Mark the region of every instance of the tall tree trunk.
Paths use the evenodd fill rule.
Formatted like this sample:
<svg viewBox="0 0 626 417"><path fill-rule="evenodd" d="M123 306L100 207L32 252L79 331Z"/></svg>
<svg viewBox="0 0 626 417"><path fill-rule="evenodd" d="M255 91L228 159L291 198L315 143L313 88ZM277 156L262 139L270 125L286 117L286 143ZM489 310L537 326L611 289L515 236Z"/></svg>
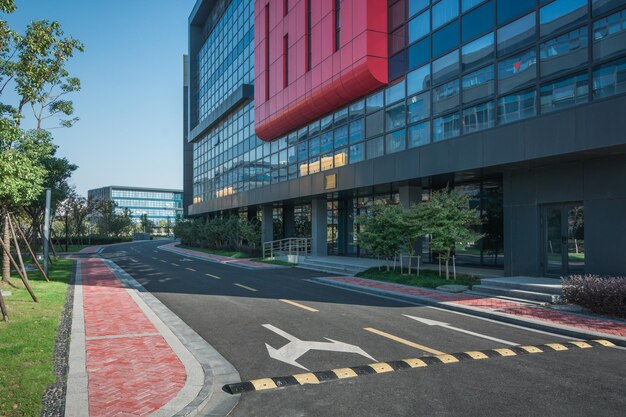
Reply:
<svg viewBox="0 0 626 417"><path fill-rule="evenodd" d="M3 227L2 239L6 247L9 248L11 243L10 238L10 233L8 219L8 213L6 212L2 215ZM2 282L9 282L10 276L10 260L9 256L5 253L3 253L2 264Z"/></svg>
<svg viewBox="0 0 626 417"><path fill-rule="evenodd" d="M6 305L5 305L3 297L1 291L0 293L0 313L2 320L0 321L9 321L8 312Z"/></svg>

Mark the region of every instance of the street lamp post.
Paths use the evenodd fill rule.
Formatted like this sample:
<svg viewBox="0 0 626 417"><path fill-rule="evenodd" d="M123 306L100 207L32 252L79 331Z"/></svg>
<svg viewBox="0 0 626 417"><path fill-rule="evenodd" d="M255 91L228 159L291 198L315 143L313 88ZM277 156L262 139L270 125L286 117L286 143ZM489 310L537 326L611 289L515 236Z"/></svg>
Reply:
<svg viewBox="0 0 626 417"><path fill-rule="evenodd" d="M49 245L50 223L50 216L51 194L51 189L46 187L45 191L46 195L46 200L44 220L44 234L43 251L44 271L47 276L49 269Z"/></svg>

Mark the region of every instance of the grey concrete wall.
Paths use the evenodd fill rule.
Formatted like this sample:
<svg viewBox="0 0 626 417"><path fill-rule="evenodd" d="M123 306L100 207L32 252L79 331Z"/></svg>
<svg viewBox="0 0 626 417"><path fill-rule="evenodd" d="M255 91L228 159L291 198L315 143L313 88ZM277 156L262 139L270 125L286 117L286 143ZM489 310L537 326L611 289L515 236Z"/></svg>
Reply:
<svg viewBox="0 0 626 417"><path fill-rule="evenodd" d="M543 205L582 202L585 209L585 226L586 272L596 274L626 274L626 155L622 154L617 156L591 157L578 161L505 170L503 177L504 197L504 230L505 274L510 275L527 275L538 276L543 274L543 238L540 223L541 209Z"/></svg>

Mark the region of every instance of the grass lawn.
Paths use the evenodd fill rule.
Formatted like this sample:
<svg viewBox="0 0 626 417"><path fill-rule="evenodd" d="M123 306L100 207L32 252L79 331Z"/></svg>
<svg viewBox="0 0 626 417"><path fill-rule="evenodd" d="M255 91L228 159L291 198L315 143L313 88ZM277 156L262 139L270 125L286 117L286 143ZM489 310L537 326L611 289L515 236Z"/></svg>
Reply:
<svg viewBox="0 0 626 417"><path fill-rule="evenodd" d="M175 247L202 252L210 254L230 257L235 258L250 258L251 256L246 253L238 251L232 251L214 250L203 248L194 247L180 244Z"/></svg>
<svg viewBox="0 0 626 417"><path fill-rule="evenodd" d="M278 260L274 260L262 258L252 258L251 261L276 265L285 266L295 266L296 264L284 261Z"/></svg>
<svg viewBox="0 0 626 417"><path fill-rule="evenodd" d="M29 273L30 283L35 294L39 299L39 305L33 302L17 276L11 281L20 288L14 288L5 284L0 284L3 290L12 292L12 296L4 297L9 314L10 322L0 322L0 417L37 416L41 414L41 402L46 386L54 382L53 363L53 353L57 331L66 297L67 285L73 266L73 260L59 259L50 265L50 283L45 282L37 271Z"/></svg>
<svg viewBox="0 0 626 417"><path fill-rule="evenodd" d="M444 275L439 278L438 271L425 270L421 270L419 278L414 272L411 276L404 275L399 272L389 271L383 270L379 271L378 268L371 268L356 275L360 277L382 281L390 282L418 287L435 288L441 285L452 284L468 285L469 286L480 284L480 279L472 276L457 274L457 279L446 280Z"/></svg>

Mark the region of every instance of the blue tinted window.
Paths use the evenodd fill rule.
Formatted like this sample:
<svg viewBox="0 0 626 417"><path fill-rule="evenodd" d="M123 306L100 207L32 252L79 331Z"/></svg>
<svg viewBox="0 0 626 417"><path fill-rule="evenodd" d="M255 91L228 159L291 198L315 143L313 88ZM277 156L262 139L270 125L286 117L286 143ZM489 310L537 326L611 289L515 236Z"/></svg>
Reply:
<svg viewBox="0 0 626 417"><path fill-rule="evenodd" d="M536 15L534 12L500 28L497 32L498 45L497 47L499 56L514 52L532 44L535 40L536 30Z"/></svg>
<svg viewBox="0 0 626 417"><path fill-rule="evenodd" d="M409 31L408 29L409 37L409 44L421 38L426 35L430 32L430 13L427 9L425 12L419 15L412 19L409 23Z"/></svg>
<svg viewBox="0 0 626 417"><path fill-rule="evenodd" d="M425 93L411 97L407 101L408 119L408 123L413 123L430 117L430 92L425 92Z"/></svg>
<svg viewBox="0 0 626 417"><path fill-rule="evenodd" d="M588 102L588 75L584 73L566 79L542 85L540 91L541 112L544 113Z"/></svg>
<svg viewBox="0 0 626 417"><path fill-rule="evenodd" d="M490 62L494 56L494 33L490 33L462 47L462 59L463 71L481 66L485 63Z"/></svg>
<svg viewBox="0 0 626 417"><path fill-rule="evenodd" d="M370 113L377 110L381 109L384 105L384 91L380 91L374 94L373 94L366 99L367 112Z"/></svg>
<svg viewBox="0 0 626 417"><path fill-rule="evenodd" d="M493 64L489 66L466 75L462 78L463 98L463 103L465 104L478 101L483 101L484 99L493 95L495 91L494 82L494 69Z"/></svg>
<svg viewBox="0 0 626 417"><path fill-rule="evenodd" d="M459 13L459 4L458 0L442 0L433 6L432 7L432 23L433 29L437 28L457 17Z"/></svg>
<svg viewBox="0 0 626 417"><path fill-rule="evenodd" d="M335 148L339 148L345 145L347 145L348 141L348 127L349 126L345 125L336 129L335 128L334 137L334 144Z"/></svg>
<svg viewBox="0 0 626 417"><path fill-rule="evenodd" d="M456 50L432 62L432 75L433 83L436 84L443 82L458 75L459 71L459 57L458 50Z"/></svg>
<svg viewBox="0 0 626 417"><path fill-rule="evenodd" d="M430 38L428 37L418 42L409 47L408 52L408 66L410 70L425 63L430 60Z"/></svg>
<svg viewBox="0 0 626 417"><path fill-rule="evenodd" d="M592 0L592 12L594 16L595 16L613 9L617 7L626 5L626 0Z"/></svg>
<svg viewBox="0 0 626 417"><path fill-rule="evenodd" d="M511 95L498 99L498 123L500 125L531 117L536 115L536 94L534 90Z"/></svg>
<svg viewBox="0 0 626 417"><path fill-rule="evenodd" d="M430 1L428 0L409 0L409 17L410 17L427 7L429 6Z"/></svg>
<svg viewBox="0 0 626 417"><path fill-rule="evenodd" d="M602 59L611 57L626 51L626 10L620 11L597 21L593 25L593 36L594 46L593 44L594 59Z"/></svg>
<svg viewBox="0 0 626 417"><path fill-rule="evenodd" d="M433 58L453 49L458 47L459 33L459 26L458 21L454 21L454 22L437 31L433 33L432 38L433 42L432 51Z"/></svg>
<svg viewBox="0 0 626 417"><path fill-rule="evenodd" d="M495 123L495 107L493 102L487 102L471 108L465 109L463 112L463 121L464 133L470 133L494 127Z"/></svg>
<svg viewBox="0 0 626 417"><path fill-rule="evenodd" d="M350 146L349 157L350 163L356 163L365 160L364 143L354 145Z"/></svg>
<svg viewBox="0 0 626 417"><path fill-rule="evenodd" d="M540 70L542 76L548 76L560 73L585 65L588 61L588 34L587 27L584 27L545 42L540 45Z"/></svg>
<svg viewBox="0 0 626 417"><path fill-rule="evenodd" d="M316 137L309 140L309 156L311 157L316 156L320 154L320 141L319 137Z"/></svg>
<svg viewBox="0 0 626 417"><path fill-rule="evenodd" d="M475 6L485 1L486 0L462 0L462 12L465 12Z"/></svg>
<svg viewBox="0 0 626 417"><path fill-rule="evenodd" d="M385 111L385 116L386 130L388 131L396 129L405 126L406 122L406 106L404 102L396 105L387 107Z"/></svg>
<svg viewBox="0 0 626 417"><path fill-rule="evenodd" d="M493 26L493 2L490 1L462 17L462 35L463 43L483 33L492 30Z"/></svg>
<svg viewBox="0 0 626 417"><path fill-rule="evenodd" d="M498 69L499 91L500 94L508 92L514 89L535 83L536 77L536 54L534 48L519 55L503 60L498 63Z"/></svg>
<svg viewBox="0 0 626 417"><path fill-rule="evenodd" d="M460 118L458 113L449 115L439 118L433 120L433 141L439 141L449 139L460 135Z"/></svg>
<svg viewBox="0 0 626 417"><path fill-rule="evenodd" d="M398 152L406 149L406 133L405 129L403 129L386 135L386 153L389 154Z"/></svg>
<svg viewBox="0 0 626 417"><path fill-rule="evenodd" d="M534 9L536 5L536 0L497 0L497 20L498 24L502 24L509 20L519 16L525 13Z"/></svg>
<svg viewBox="0 0 626 417"><path fill-rule="evenodd" d="M418 124L408 127L408 147L413 148L425 145L430 143L430 122L426 122Z"/></svg>
<svg viewBox="0 0 626 417"><path fill-rule="evenodd" d="M385 99L387 104L390 104L405 98L405 80L397 83L389 87L385 91Z"/></svg>
<svg viewBox="0 0 626 417"><path fill-rule="evenodd" d="M407 74L407 94L411 95L419 92L430 87L430 65L425 65Z"/></svg>
<svg viewBox="0 0 626 417"><path fill-rule="evenodd" d="M622 60L604 65L594 70L593 75L593 98L602 98L622 93L626 93L626 60L622 59Z"/></svg>
<svg viewBox="0 0 626 417"><path fill-rule="evenodd" d="M364 119L360 119L355 121L354 121L349 124L349 137L350 143L355 143L363 140L364 136Z"/></svg>
<svg viewBox="0 0 626 417"><path fill-rule="evenodd" d="M432 105L434 115L447 112L453 109L459 105L459 80L457 79L432 89L433 101Z"/></svg>
<svg viewBox="0 0 626 417"><path fill-rule="evenodd" d="M556 32L577 24L583 21L587 14L587 0L557 0L540 8L540 36L548 36Z"/></svg>
<svg viewBox="0 0 626 417"><path fill-rule="evenodd" d="M327 132L321 135L321 153L325 153L333 149L333 132L331 131L332 132Z"/></svg>

